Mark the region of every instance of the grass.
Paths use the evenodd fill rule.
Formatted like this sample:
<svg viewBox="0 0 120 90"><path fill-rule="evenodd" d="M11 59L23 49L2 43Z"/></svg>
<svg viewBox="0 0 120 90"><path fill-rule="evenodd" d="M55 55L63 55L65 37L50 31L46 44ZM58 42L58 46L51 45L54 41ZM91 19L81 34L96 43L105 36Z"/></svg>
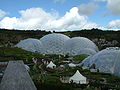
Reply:
<svg viewBox="0 0 120 90"><path fill-rule="evenodd" d="M76 61L80 61L80 62L85 59L85 58L89 56L90 55L83 54L79 55L73 56L73 60Z"/></svg>
<svg viewBox="0 0 120 90"><path fill-rule="evenodd" d="M16 47L10 47L12 48L4 47L5 48L1 47L0 50L1 48L0 53L0 57L1 57L0 61L3 61L5 57L6 58L13 57L15 61L16 60L24 60L25 62L26 59L30 61L32 57L34 57L38 58L43 57L41 54L37 53L30 52ZM2 57L3 57L3 58L2 59Z"/></svg>

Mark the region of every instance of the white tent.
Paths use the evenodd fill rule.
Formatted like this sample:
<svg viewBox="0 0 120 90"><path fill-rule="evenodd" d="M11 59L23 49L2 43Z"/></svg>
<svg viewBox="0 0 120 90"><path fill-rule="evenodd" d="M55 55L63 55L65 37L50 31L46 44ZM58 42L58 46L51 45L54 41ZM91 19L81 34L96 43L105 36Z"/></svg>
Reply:
<svg viewBox="0 0 120 90"><path fill-rule="evenodd" d="M72 63L67 64L70 66L68 67L76 67L76 65Z"/></svg>
<svg viewBox="0 0 120 90"><path fill-rule="evenodd" d="M72 83L82 84L86 84L86 77L85 77L81 74L79 74L81 73L77 70L75 74L71 77L70 76L69 83L74 82Z"/></svg>
<svg viewBox="0 0 120 90"><path fill-rule="evenodd" d="M47 66L47 67L52 68L52 69L56 67L56 66L51 60L50 62Z"/></svg>

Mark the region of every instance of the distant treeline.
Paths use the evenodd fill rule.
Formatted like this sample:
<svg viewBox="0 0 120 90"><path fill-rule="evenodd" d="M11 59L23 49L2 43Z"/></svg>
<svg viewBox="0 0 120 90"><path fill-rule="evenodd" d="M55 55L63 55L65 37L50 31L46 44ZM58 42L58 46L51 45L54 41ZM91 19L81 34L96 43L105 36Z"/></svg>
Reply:
<svg viewBox="0 0 120 90"><path fill-rule="evenodd" d="M13 44L14 45L20 41L21 40L28 38L36 38L38 39L47 34L52 33L51 31L39 30L13 30L15 29L11 30L5 29L0 29L0 46L9 46L9 44ZM112 41L114 40L118 41L118 44L115 46L120 46L120 33L119 29L118 31L110 30L112 31L107 30L103 30L105 31L98 29L94 28L90 30L83 29L85 30L70 31L62 32L57 32L53 31L53 33L61 33L66 35L70 37L76 37L80 36L82 37L86 37L92 40L95 39L99 39L97 40L101 39L104 39L108 41Z"/></svg>

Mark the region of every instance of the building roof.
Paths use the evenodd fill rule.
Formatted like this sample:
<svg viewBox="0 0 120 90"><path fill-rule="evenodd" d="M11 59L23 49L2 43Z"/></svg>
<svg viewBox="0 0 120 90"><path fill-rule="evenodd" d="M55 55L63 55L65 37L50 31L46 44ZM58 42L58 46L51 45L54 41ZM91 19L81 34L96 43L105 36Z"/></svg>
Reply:
<svg viewBox="0 0 120 90"><path fill-rule="evenodd" d="M50 62L47 66L48 67L53 69L53 68L57 66L51 61Z"/></svg>
<svg viewBox="0 0 120 90"><path fill-rule="evenodd" d="M72 79L73 82L78 83L86 83L86 77L83 76L79 71L78 69L75 74L71 77L70 76L69 83Z"/></svg>

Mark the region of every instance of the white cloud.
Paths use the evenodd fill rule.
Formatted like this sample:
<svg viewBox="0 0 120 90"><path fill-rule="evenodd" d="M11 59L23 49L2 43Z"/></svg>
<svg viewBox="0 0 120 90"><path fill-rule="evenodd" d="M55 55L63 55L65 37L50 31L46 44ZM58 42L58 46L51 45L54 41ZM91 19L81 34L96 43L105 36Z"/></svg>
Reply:
<svg viewBox="0 0 120 90"><path fill-rule="evenodd" d="M116 15L120 15L120 0L106 0L108 1L107 6L111 11L112 13Z"/></svg>
<svg viewBox="0 0 120 90"><path fill-rule="evenodd" d="M111 13L116 15L120 15L120 0L91 0L94 1L106 1L107 3L107 7L111 12Z"/></svg>
<svg viewBox="0 0 120 90"><path fill-rule="evenodd" d="M107 28L112 29L120 29L120 20L112 20L114 21L110 21L107 26Z"/></svg>
<svg viewBox="0 0 120 90"><path fill-rule="evenodd" d="M78 7L79 11L78 10L79 14L84 15L90 15L94 13L94 11L99 7L95 4L93 3L90 3L86 4L82 4Z"/></svg>
<svg viewBox="0 0 120 90"><path fill-rule="evenodd" d="M14 27L18 22L17 18L15 17L12 18L6 17L4 19L0 21L0 27L3 28L9 29L13 29Z"/></svg>
<svg viewBox="0 0 120 90"><path fill-rule="evenodd" d="M85 29L100 28L102 27L97 24L92 22L86 22L88 21L84 22L78 25L74 24L68 27L68 29L72 30Z"/></svg>
<svg viewBox="0 0 120 90"><path fill-rule="evenodd" d="M8 17L3 18L0 22L0 28L14 29L27 30L34 30L38 29L43 30L71 30L76 29L91 28L95 28L100 27L96 24L88 21L88 17L86 16L81 15L78 13L78 9L77 7L73 7L69 12L65 12L67 13L63 16L61 17L57 17L59 16L58 13L56 14L44 11L42 8L32 8L25 10L19 11L19 12L21 16L19 18L13 17L12 18Z"/></svg>
<svg viewBox="0 0 120 90"><path fill-rule="evenodd" d="M0 18L4 17L6 14L6 12L0 9Z"/></svg>

